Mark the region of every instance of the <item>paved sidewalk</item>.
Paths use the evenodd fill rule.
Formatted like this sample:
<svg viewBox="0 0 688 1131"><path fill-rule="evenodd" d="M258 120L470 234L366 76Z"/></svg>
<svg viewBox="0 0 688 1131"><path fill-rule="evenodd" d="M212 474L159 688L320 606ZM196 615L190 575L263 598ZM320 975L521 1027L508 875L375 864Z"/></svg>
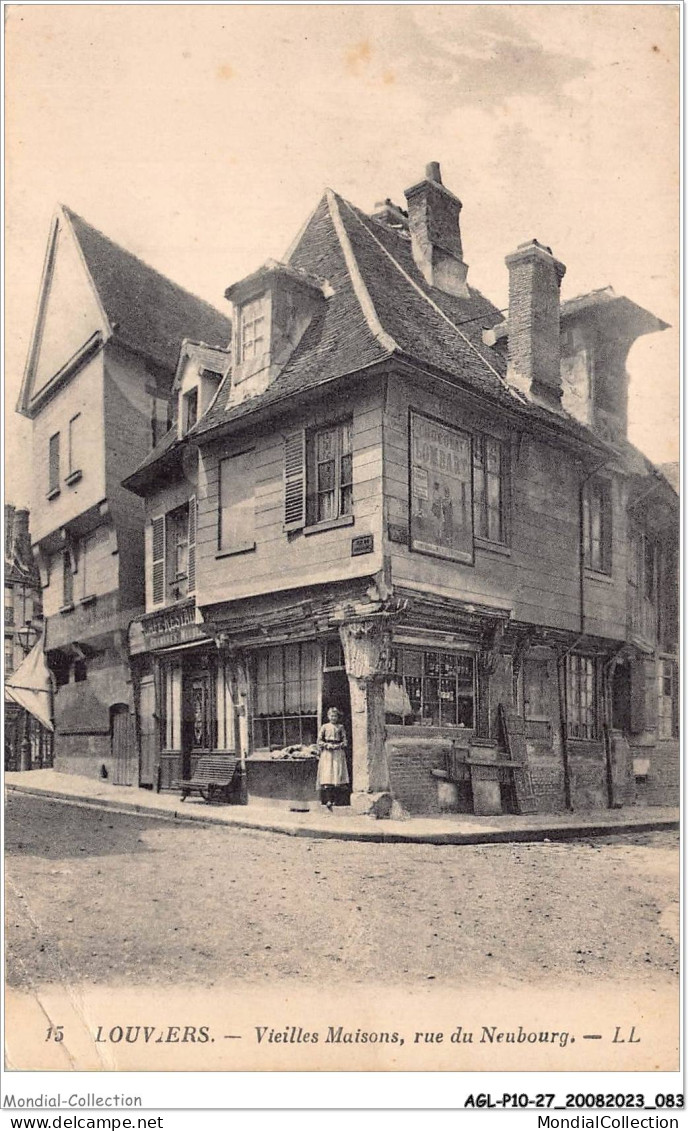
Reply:
<svg viewBox="0 0 688 1131"><path fill-rule="evenodd" d="M310 812L291 812L287 802L267 804L252 800L247 806L208 805L200 799L189 798L182 804L179 795L119 786L89 778L44 769L4 774L7 790L50 797L74 803L129 813L144 813L164 819L190 821L275 832L295 836L362 841L455 844L500 843L522 841L564 840L617 833L679 827L679 809L666 807L631 808L548 815L506 815L490 818L459 814L431 817L415 817L404 820L379 820L354 814L344 807L329 814L312 801Z"/></svg>

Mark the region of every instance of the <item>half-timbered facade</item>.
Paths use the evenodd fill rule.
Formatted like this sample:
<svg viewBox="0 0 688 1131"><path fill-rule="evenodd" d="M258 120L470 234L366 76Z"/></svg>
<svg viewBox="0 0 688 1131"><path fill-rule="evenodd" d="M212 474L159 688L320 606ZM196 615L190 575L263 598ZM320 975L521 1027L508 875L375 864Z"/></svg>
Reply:
<svg viewBox="0 0 688 1131"><path fill-rule="evenodd" d="M508 256L509 310L506 318L469 284L460 231L461 203L431 164L424 179L406 192L406 211L386 202L371 217L328 190L283 263L273 261L228 289L233 325L231 352L222 366L202 361L179 393L175 426L125 485L147 500L146 617L133 629L137 654L158 653L157 693L158 713L165 720L155 756L160 767L172 756L185 776L199 747L238 751L247 765L249 794L294 801L315 796L315 763L310 751L328 707L338 706L351 739L351 805L384 816L396 801L411 813L574 809L672 798L677 785L677 496L667 480L627 441L627 353L638 336L664 329L663 322L609 288L560 302L564 265L535 239ZM193 530L194 599L178 588ZM204 393L204 368L220 376Z"/></svg>

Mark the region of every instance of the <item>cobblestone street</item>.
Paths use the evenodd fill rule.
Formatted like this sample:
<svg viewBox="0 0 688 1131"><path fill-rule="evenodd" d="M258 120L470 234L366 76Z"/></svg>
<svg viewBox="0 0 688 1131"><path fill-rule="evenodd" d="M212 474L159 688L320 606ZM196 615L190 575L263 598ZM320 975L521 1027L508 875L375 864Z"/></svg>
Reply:
<svg viewBox="0 0 688 1131"><path fill-rule="evenodd" d="M494 983L613 980L666 985L678 978L678 832L630 834L564 844L458 846L388 845L295 839L270 833L176 825L151 818L109 813L31 797L8 798L6 843L8 980L23 989L60 981L219 985L231 980L301 979L310 983L420 983L430 979L456 986L489 978Z"/></svg>

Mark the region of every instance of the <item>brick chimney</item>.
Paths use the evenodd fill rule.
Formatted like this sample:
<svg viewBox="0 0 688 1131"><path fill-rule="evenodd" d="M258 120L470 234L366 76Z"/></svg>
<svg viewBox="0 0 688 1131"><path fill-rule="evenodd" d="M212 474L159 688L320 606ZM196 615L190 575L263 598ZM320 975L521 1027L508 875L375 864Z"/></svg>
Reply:
<svg viewBox="0 0 688 1131"><path fill-rule="evenodd" d="M449 294L464 298L470 297L466 281L468 266L464 263L460 227L461 201L443 185L439 163L432 162L426 166L425 179L405 191L408 207L408 215L414 261L428 284Z"/></svg>
<svg viewBox="0 0 688 1131"><path fill-rule="evenodd" d="M554 257L550 248L534 240L523 244L505 260L509 273L508 352L507 380L532 399L554 408L561 407L562 388L560 370L560 284L566 270L565 266Z"/></svg>

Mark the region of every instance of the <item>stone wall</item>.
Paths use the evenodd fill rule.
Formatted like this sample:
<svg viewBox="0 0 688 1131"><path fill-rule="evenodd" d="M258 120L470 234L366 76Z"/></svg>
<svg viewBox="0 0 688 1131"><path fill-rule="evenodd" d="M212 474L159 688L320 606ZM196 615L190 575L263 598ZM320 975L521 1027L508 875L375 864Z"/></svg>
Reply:
<svg viewBox="0 0 688 1131"><path fill-rule="evenodd" d="M658 741L654 747L631 748L632 755L636 758L649 759L649 769L646 777L636 779L636 804L649 806L658 805L678 806L680 802L680 744L678 739Z"/></svg>
<svg viewBox="0 0 688 1131"><path fill-rule="evenodd" d="M388 727L385 747L388 763L392 795L409 813L430 815L439 814L437 781L432 774L432 769L444 769L445 756L451 749L451 737L419 737L402 735L402 727Z"/></svg>

